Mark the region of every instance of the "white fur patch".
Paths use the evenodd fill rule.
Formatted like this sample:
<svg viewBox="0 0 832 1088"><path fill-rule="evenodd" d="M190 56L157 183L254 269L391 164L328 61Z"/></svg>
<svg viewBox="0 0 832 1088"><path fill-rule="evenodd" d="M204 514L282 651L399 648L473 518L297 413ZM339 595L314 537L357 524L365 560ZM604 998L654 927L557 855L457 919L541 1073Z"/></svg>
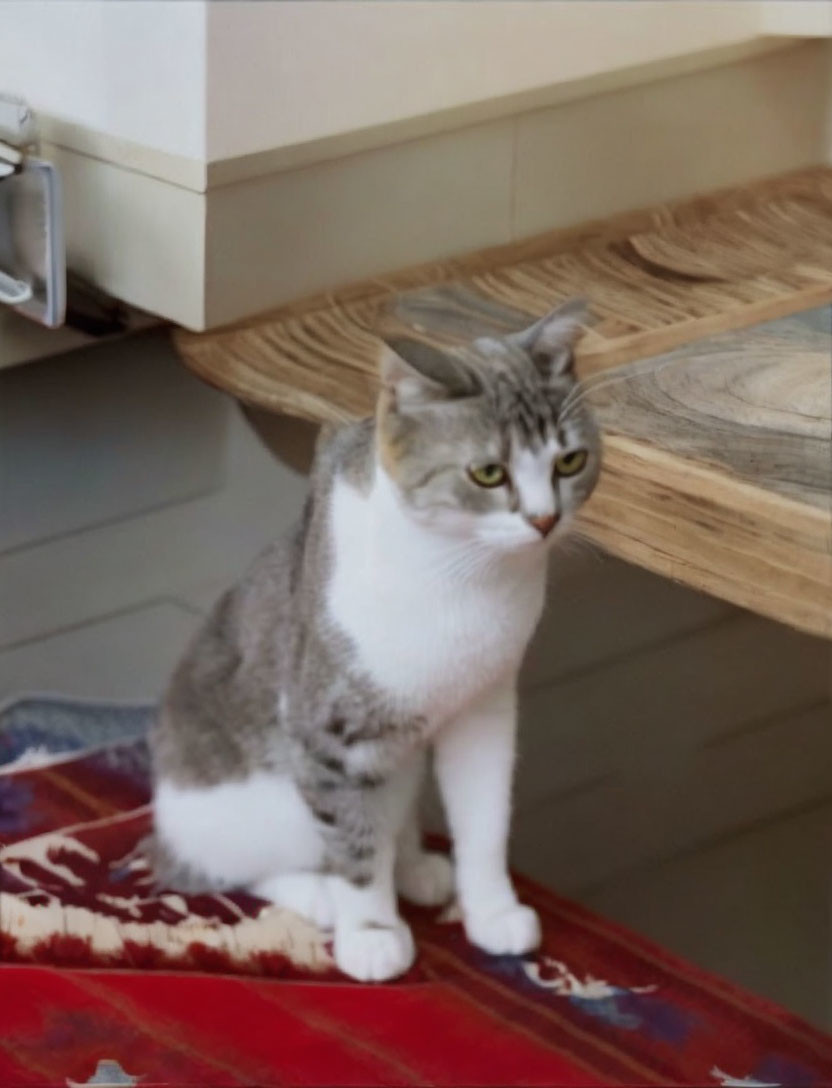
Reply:
<svg viewBox="0 0 832 1088"><path fill-rule="evenodd" d="M387 927L370 927L336 928L334 944L334 956L339 969L358 981L382 982L397 977L407 971L415 959L415 947L410 929L403 921L397 920Z"/></svg>
<svg viewBox="0 0 832 1088"><path fill-rule="evenodd" d="M378 468L372 492L366 497L341 480L335 485L332 501L335 564L326 599L331 616L352 639L361 665L374 682L413 712L424 714L436 725L455 715L475 694L516 668L542 609L545 575L545 552L522 558L506 556L476 540L443 535L420 526L404 511L390 479Z"/></svg>
<svg viewBox="0 0 832 1088"><path fill-rule="evenodd" d="M552 478L553 464L558 448L558 444L551 440L541 449L536 451L529 448L522 448L514 452L512 459L512 474L519 496L521 509L525 517L544 517L555 513L555 496Z"/></svg>
<svg viewBox="0 0 832 1088"><path fill-rule="evenodd" d="M244 782L232 782L210 787L181 787L163 780L157 787L155 798L155 822L161 839L178 859L214 880L234 885L245 885L282 872L315 868L322 863L323 843L314 818L291 779L259 772Z"/></svg>

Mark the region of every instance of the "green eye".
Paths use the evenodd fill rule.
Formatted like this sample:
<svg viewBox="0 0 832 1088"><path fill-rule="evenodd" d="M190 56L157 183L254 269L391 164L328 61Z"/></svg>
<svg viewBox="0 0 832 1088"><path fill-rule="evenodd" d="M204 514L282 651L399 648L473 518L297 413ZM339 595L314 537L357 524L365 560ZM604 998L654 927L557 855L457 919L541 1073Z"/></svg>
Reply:
<svg viewBox="0 0 832 1088"><path fill-rule="evenodd" d="M578 473L585 467L588 456L587 451L582 449L578 449L559 455L555 461L555 471L557 475L564 477L572 476Z"/></svg>
<svg viewBox="0 0 832 1088"><path fill-rule="evenodd" d="M508 480L508 474L505 468L501 464L495 463L491 463L480 466L471 466L468 471L471 478L477 485L486 488L495 488L504 485Z"/></svg>

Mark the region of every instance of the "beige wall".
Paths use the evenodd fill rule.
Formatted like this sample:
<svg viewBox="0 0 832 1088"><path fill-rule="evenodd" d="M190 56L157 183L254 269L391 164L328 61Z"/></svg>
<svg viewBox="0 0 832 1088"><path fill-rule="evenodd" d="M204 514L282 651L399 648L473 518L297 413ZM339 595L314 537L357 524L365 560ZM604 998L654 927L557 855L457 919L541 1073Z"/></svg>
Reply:
<svg viewBox="0 0 832 1088"><path fill-rule="evenodd" d="M381 0L369 4L360 0L279 0L191 0L186 4L157 0L6 0L0 13L0 83L5 91L26 96L38 110L85 128L162 153L200 162L220 160L485 103L490 117L499 100L541 92L661 62L681 63L697 55L752 43L772 34L832 32L816 11L826 5L738 0L497 0L482 5L462 0Z"/></svg>
<svg viewBox="0 0 832 1088"><path fill-rule="evenodd" d="M5 0L0 6L0 91L25 97L34 108L93 130L178 156L202 158L205 145L205 5L201 2L173 3L163 0Z"/></svg>
<svg viewBox="0 0 832 1088"><path fill-rule="evenodd" d="M832 37L832 5L824 0L764 0L759 4L762 27L766 33L776 34Z"/></svg>
<svg viewBox="0 0 832 1088"><path fill-rule="evenodd" d="M758 5L748 0L674 0L673 4L656 0L594 0L590 3L571 0L521 0L475 4L462 0L402 0L369 4L360 0L323 0L312 4L297 0L274 4L250 0L222 0L211 5L208 16L208 107L207 158L213 160L242 155L265 148L306 142L341 132L375 126L495 98L533 91L667 58L680 57L749 40L760 35ZM244 57L244 79L238 66Z"/></svg>

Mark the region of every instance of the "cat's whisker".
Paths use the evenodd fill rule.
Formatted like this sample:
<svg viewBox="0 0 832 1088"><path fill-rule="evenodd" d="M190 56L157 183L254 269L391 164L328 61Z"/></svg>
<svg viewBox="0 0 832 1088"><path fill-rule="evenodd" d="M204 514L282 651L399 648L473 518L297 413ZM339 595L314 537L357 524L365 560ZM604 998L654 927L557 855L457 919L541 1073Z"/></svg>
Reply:
<svg viewBox="0 0 832 1088"><path fill-rule="evenodd" d="M589 379L578 384L566 397L560 409L559 419L563 418L589 395L599 389L625 381L632 377L631 372L626 375L616 375L604 374L597 376L597 380L593 381Z"/></svg>
<svg viewBox="0 0 832 1088"><path fill-rule="evenodd" d="M647 360L627 367L627 373L610 372L606 371L593 375L577 384L567 395L560 408L558 415L559 422L565 419L572 410L578 406L592 393L599 389L629 381L647 371L654 376L673 363L676 355L669 357L658 365L652 364Z"/></svg>
<svg viewBox="0 0 832 1088"><path fill-rule="evenodd" d="M591 541L575 532L571 532L560 539L555 545L555 549L561 554L582 556L587 555L597 556L598 553L597 548Z"/></svg>

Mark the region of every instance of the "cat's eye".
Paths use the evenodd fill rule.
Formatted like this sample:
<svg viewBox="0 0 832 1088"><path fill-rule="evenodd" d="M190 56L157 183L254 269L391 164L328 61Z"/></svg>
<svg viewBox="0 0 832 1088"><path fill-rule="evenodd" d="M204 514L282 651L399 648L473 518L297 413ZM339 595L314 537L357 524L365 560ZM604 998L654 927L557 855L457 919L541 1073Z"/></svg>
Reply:
<svg viewBox="0 0 832 1088"><path fill-rule="evenodd" d="M555 471L558 476L565 477L576 475L585 467L588 456L587 451L582 449L576 449L559 455L555 460Z"/></svg>
<svg viewBox="0 0 832 1088"><path fill-rule="evenodd" d="M486 488L497 488L508 482L508 474L504 466L498 463L489 463L484 465L469 467L468 472L471 479L479 486Z"/></svg>

